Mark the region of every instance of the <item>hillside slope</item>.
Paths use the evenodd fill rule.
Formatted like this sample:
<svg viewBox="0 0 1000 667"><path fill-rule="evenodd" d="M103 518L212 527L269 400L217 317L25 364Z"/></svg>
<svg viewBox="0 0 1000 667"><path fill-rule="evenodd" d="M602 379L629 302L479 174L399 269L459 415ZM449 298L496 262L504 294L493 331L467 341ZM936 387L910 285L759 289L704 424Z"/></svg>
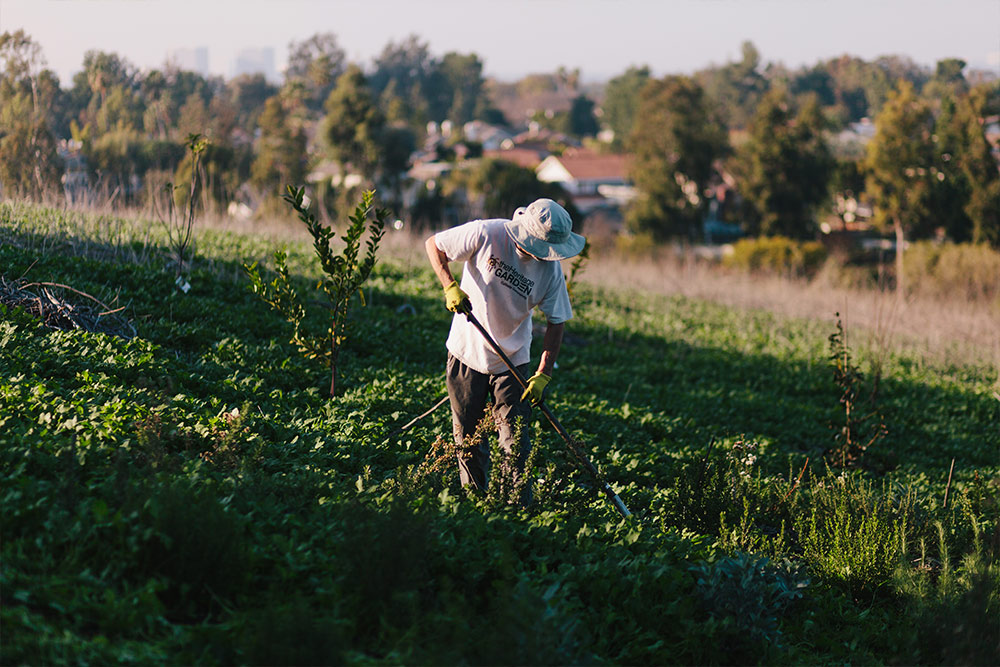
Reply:
<svg viewBox="0 0 1000 667"><path fill-rule="evenodd" d="M0 660L5 664L122 662L224 664L434 663L563 664L995 662L1000 639L994 623L1000 602L997 532L1000 468L995 370L987 366L936 367L903 353L885 359L877 402L887 430L851 470L828 467L823 461L846 417L830 368L829 326L680 298L582 287L548 402L636 514L622 522L567 456L560 441L536 421L535 503L518 510L496 489L481 499L461 492L447 446L451 421L444 407L401 434L391 434L444 396L443 366L448 317L430 272L382 262L356 311L341 364L342 396L323 398L326 370L294 353L285 324L249 293L240 261L265 258L271 245L256 237L204 232L188 294L176 290L163 247L137 222L81 220L56 211L1 206L0 276L9 284L83 308L94 297L127 317L137 336L50 328L21 308L0 309L0 486L2 551ZM316 280L308 245L292 244L289 258L304 290Z"/></svg>

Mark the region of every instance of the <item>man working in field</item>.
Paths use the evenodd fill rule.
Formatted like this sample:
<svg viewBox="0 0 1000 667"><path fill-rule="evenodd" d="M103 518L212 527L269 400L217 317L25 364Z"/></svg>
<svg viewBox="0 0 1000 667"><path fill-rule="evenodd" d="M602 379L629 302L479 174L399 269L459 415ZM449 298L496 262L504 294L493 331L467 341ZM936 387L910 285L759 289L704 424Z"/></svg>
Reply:
<svg viewBox="0 0 1000 667"><path fill-rule="evenodd" d="M459 451L459 469L462 486L471 484L485 492L488 483L490 460L488 443L471 441L477 426L485 414L488 397L492 395L494 416L502 449L510 453L518 440L518 468L521 472L531 446L528 430L531 403L539 403L551 376L562 341L564 324L573 314L559 260L577 255L585 246L585 238L571 231L572 223L567 211L551 199L539 199L525 208L518 208L510 219L475 220L429 237L425 245L430 262L444 289L447 309L455 313L448 339L447 384L452 409L454 435ZM464 314L471 311L524 377L529 373L532 310L537 306L547 319L540 363L523 391L517 380ZM454 280L448 261L464 262L461 285Z"/></svg>

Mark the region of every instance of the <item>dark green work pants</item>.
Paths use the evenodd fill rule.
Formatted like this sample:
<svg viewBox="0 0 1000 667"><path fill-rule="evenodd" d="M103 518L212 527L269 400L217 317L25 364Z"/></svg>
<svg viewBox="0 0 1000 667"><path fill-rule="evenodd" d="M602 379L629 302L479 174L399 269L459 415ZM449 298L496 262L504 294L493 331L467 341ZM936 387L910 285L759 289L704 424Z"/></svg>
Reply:
<svg viewBox="0 0 1000 667"><path fill-rule="evenodd" d="M523 389L512 373L484 374L474 370L449 353L446 380L452 410L454 439L459 450L458 456L459 472L462 485L474 484L477 489L485 492L489 480L490 462L490 450L485 428L481 438L475 439L476 431L485 415L488 399L493 398L492 414L501 449L509 453L517 451L516 467L519 473L523 474L524 464L531 448L529 428L530 402L520 400ZM529 364L517 367L524 378L529 374Z"/></svg>

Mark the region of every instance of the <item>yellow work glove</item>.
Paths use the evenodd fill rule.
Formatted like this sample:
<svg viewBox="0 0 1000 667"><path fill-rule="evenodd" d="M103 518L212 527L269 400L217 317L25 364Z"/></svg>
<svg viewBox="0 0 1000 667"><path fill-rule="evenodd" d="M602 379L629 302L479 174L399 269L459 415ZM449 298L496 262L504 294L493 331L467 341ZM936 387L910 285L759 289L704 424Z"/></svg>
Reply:
<svg viewBox="0 0 1000 667"><path fill-rule="evenodd" d="M537 372L527 380L528 385L521 397L521 401L530 398L531 403L536 405L542 401L545 388L551 379L551 377L539 372Z"/></svg>
<svg viewBox="0 0 1000 667"><path fill-rule="evenodd" d="M446 303L448 310L455 313L466 313L471 312L471 303L467 294L461 289L456 281L452 281L449 285L444 288Z"/></svg>

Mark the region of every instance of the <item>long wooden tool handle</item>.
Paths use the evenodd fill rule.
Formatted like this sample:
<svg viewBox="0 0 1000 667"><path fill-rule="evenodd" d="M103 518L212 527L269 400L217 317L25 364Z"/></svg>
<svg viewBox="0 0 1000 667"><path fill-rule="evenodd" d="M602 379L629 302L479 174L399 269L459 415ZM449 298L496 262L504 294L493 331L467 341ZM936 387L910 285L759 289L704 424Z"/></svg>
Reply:
<svg viewBox="0 0 1000 667"><path fill-rule="evenodd" d="M597 469L583 453L576 447L568 433L562 426L544 403L540 401L537 405L553 427L566 443L571 452L591 475L613 505L623 518L629 518L631 513L617 494L602 477ZM467 318L478 330L490 346L494 350L523 388L527 389L528 384L517 368L475 316L470 312L465 313Z"/></svg>

